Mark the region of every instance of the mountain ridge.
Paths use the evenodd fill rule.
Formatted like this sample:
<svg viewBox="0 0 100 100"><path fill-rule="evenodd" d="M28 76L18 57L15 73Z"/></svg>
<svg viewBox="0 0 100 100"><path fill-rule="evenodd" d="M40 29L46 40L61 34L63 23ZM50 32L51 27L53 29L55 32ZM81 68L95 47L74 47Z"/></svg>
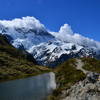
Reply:
<svg viewBox="0 0 100 100"><path fill-rule="evenodd" d="M57 32L52 32L47 30L43 24L37 19L33 17L29 17L29 16L27 17L19 18L11 20L0 20L0 33L4 35L7 35L8 39L13 46L15 47L26 51L33 55L33 56L39 64L46 66L50 66L52 67L56 66L61 63L70 58L81 57L91 57L100 58L100 42L98 42L83 36L77 33L74 33L70 26L68 24L64 24L64 26L61 26L60 30Z"/></svg>
<svg viewBox="0 0 100 100"><path fill-rule="evenodd" d="M0 33L0 82L10 80L21 78L26 78L24 77L32 76L40 74L47 72L51 71L49 70L51 69L47 68L37 65L37 63L31 54L30 54L25 51L17 49L11 45L5 35L1 35Z"/></svg>

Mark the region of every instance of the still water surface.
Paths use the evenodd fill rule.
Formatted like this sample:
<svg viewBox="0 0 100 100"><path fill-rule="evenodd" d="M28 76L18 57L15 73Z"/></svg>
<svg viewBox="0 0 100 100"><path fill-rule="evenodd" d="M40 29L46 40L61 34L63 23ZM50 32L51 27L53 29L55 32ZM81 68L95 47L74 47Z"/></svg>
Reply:
<svg viewBox="0 0 100 100"><path fill-rule="evenodd" d="M1 83L0 84L0 100L44 100L52 91L52 90L56 88L55 77L54 73L51 72L51 73L44 74L28 78L22 79L20 79L12 81Z"/></svg>

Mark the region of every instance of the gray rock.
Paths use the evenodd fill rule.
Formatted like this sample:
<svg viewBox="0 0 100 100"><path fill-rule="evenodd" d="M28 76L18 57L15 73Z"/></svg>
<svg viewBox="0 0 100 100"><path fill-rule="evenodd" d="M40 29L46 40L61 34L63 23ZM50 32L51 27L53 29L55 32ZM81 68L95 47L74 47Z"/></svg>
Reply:
<svg viewBox="0 0 100 100"><path fill-rule="evenodd" d="M61 100L100 100L100 74L96 73L90 72L87 76L85 80L79 82L74 85L69 89L66 91L66 96L62 98L64 99Z"/></svg>

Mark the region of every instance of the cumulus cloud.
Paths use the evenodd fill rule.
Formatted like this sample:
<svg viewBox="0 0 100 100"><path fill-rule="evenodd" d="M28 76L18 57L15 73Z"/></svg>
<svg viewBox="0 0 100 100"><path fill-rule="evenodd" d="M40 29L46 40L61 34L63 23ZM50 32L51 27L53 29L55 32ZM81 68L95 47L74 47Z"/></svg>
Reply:
<svg viewBox="0 0 100 100"><path fill-rule="evenodd" d="M26 16L28 17L22 17L21 19L17 18L12 20L0 20L0 24L4 25L6 27L13 27L11 28L16 27L21 28L22 27L27 28L38 29L36 28L41 29L45 29L44 25L40 23L40 21L33 17L32 17Z"/></svg>
<svg viewBox="0 0 100 100"><path fill-rule="evenodd" d="M60 30L57 32L49 32L56 37L58 39L65 42L70 42L80 45L93 48L96 49L97 47L100 51L100 42L94 41L94 40L83 36L77 33L74 33L72 29L70 28L72 27L67 24L63 24L65 25L61 26Z"/></svg>
<svg viewBox="0 0 100 100"><path fill-rule="evenodd" d="M10 30L7 30L8 34L13 35L13 37L24 37L20 35L23 35L19 33L16 33L15 29L16 27L19 28L23 28L21 29L25 28L25 30L32 29L34 29L38 31L39 30L47 31L44 25L40 23L41 22L37 19L36 18L27 16L27 17L18 18L11 20L0 20L0 31L4 28L6 29L7 28ZM99 48L100 51L100 42L95 41L92 39L90 39L81 35L77 33L74 33L73 30L72 30L70 25L66 24L62 25L64 26L61 26L58 32L51 32L49 30L49 34L50 33L54 36L55 36L55 38L65 42L69 42L79 44L77 45L88 46L94 48Z"/></svg>
<svg viewBox="0 0 100 100"><path fill-rule="evenodd" d="M60 34L65 35L63 34L67 35L65 34L71 34L72 36L73 32L71 28L68 24L64 24L63 27L62 25L59 31Z"/></svg>

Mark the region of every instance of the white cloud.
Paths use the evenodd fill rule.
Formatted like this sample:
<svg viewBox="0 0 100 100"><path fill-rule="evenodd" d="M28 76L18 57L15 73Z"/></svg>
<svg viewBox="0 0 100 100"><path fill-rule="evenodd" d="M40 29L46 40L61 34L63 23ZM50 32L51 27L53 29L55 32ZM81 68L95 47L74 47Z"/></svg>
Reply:
<svg viewBox="0 0 100 100"><path fill-rule="evenodd" d="M13 27L11 28L15 27L19 27L19 28L23 27L27 28L31 29L29 28L36 29L42 29L40 28L45 29L44 25L40 23L40 21L33 17L26 16L28 17L22 17L21 19L17 18L12 20L0 20L0 24L4 25L6 27Z"/></svg>
<svg viewBox="0 0 100 100"><path fill-rule="evenodd" d="M100 42L94 41L94 40L83 36L77 33L74 33L71 28L68 24L63 24L65 25L61 26L60 30L57 32L50 32L50 33L60 40L66 42L70 42L78 44L79 45L86 46L96 49L94 48L98 48L100 51Z"/></svg>
<svg viewBox="0 0 100 100"><path fill-rule="evenodd" d="M62 25L59 31L60 34L64 35L65 33L65 35L68 34L73 34L73 32L71 28L68 24L64 24L63 27Z"/></svg>
<svg viewBox="0 0 100 100"><path fill-rule="evenodd" d="M0 31L3 30L1 29L6 27L10 30L7 30L7 34L11 35L16 38L20 37L22 38L25 36L21 35L23 34L17 33L16 34L15 27L20 28L25 28L25 30L32 29L34 29L38 31L40 29L41 31L41 29L45 31L46 31L46 29L44 25L40 23L40 21L33 17L31 17L27 16L27 17L18 18L11 20L0 20ZM98 42L83 36L77 33L74 33L70 26L67 24L63 24L65 25L61 26L60 30L57 32L51 32L49 31L52 35L56 37L56 39L58 39L62 41L73 43L75 43L81 45L87 46L95 48L99 48L100 51L100 42Z"/></svg>

